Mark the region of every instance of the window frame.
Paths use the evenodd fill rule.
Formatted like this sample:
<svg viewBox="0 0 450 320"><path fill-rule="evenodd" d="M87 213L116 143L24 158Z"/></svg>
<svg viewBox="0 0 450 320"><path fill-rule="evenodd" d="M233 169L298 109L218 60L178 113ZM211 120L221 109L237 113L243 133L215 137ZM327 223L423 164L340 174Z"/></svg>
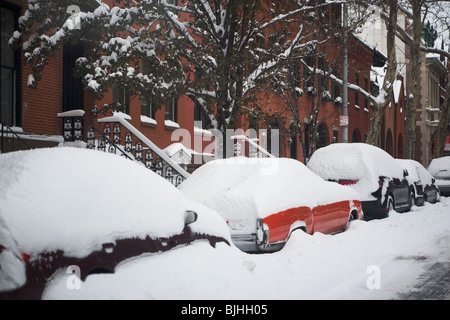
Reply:
<svg viewBox="0 0 450 320"><path fill-rule="evenodd" d="M9 120L1 119L6 125L16 126L21 127L21 80L22 78L21 73L22 69L21 64L21 49L18 49L13 52L13 66L2 65L0 59L0 73L2 68L12 71L12 76L11 81L12 87L11 92L12 104L10 112L11 112L11 116ZM3 3L3 1L0 5L1 10L7 10L12 12L14 16L14 24L13 29L18 31L19 27L18 20L20 16L21 7L8 3ZM1 47L1 41L0 44ZM1 118L1 112L0 117Z"/></svg>

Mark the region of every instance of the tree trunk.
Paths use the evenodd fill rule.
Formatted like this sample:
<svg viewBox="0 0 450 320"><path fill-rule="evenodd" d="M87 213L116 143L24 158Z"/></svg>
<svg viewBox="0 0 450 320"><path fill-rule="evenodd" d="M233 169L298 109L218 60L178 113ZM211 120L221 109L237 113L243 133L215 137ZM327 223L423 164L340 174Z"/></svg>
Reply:
<svg viewBox="0 0 450 320"><path fill-rule="evenodd" d="M398 1L389 1L389 21L387 24L387 38L388 62L388 67L386 72L385 81L383 85L382 93L385 93L384 101L380 102L374 106L374 113L370 125L367 139L367 143L375 146L379 146L380 134L384 134L384 132L380 132L386 108L390 101L392 96L393 82L395 80L397 72L396 50L396 46L395 44L397 27L398 5Z"/></svg>
<svg viewBox="0 0 450 320"><path fill-rule="evenodd" d="M411 73L410 80L410 86L411 88L410 95L407 100L408 101L408 105L406 109L406 121L405 144L405 159L414 159L415 155L416 125L416 115L417 107L419 103L420 89L419 85L420 79L421 60L420 57L421 35L422 31L421 6L421 0L411 0L410 2L412 6L413 14L413 44L410 48Z"/></svg>
<svg viewBox="0 0 450 320"><path fill-rule="evenodd" d="M441 117L440 121L439 126L436 133L436 143L433 155L434 158L438 158L443 156L445 147L446 138L450 121L450 81L446 87L446 98L443 106L441 110Z"/></svg>

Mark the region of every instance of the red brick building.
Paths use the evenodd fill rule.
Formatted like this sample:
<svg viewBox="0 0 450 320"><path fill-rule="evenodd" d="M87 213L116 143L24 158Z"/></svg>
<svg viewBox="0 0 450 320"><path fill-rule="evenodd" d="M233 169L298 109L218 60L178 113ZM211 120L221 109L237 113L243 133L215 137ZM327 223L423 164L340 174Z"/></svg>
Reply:
<svg viewBox="0 0 450 320"><path fill-rule="evenodd" d="M186 147L200 153L205 152L205 148L211 144L212 135L201 128L195 128L195 121L201 121L204 126L208 124L208 116L187 97L183 96L158 110L138 96L127 97L127 94L113 88L98 102L84 92L80 79L73 78L73 68L76 59L86 50L80 46L67 45L59 50L46 67L36 88L30 88L28 84L31 68L25 65L20 51L13 52L7 44L9 38L18 26L18 18L24 13L26 5L24 0L7 0L1 2L2 18L2 37L1 41L2 59L2 92L1 119L6 124L25 134L34 134L28 137L31 145L55 145L63 140L63 123L57 115L70 110L81 109L85 111L85 118L91 123L97 124L97 119L110 114L101 115L96 113L105 103L120 102L125 108L130 123L160 148L163 149L180 140ZM343 91L330 80L328 80L329 99L324 99L321 106L318 147L342 140L342 129L340 125L340 116L342 112L342 104L338 101ZM380 140L383 147L394 156L401 157L404 133L404 91L401 86L386 113ZM378 53L355 37L351 37L349 48L349 81L358 85L367 91L372 89L371 68ZM368 131L372 109L369 102L362 95L349 91L349 140L353 142L363 142ZM299 140L283 136L283 132L289 128L291 123L289 119L284 123L276 123L282 134L280 141L280 156L294 158L303 161ZM299 98L302 104L307 105L311 103L312 95L308 90L309 83L301 84L304 94ZM271 99L270 110L281 113L282 101ZM299 114L301 119L305 119L303 136L308 144L308 114ZM172 137L173 132L179 128L185 130L190 136ZM340 16L340 9L329 6L329 17ZM247 128L251 125L246 117L241 117L240 127ZM304 65L294 72L305 73ZM328 59L330 64L336 57L330 54ZM340 51L332 47L328 49L334 53ZM33 142L37 135L39 143ZM319 66L322 61L315 61ZM212 152L211 147L206 152Z"/></svg>

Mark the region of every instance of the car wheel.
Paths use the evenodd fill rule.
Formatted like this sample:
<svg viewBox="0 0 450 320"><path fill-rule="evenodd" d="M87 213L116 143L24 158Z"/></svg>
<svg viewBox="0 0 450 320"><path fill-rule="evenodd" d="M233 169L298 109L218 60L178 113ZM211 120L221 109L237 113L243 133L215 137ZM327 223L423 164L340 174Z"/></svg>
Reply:
<svg viewBox="0 0 450 320"><path fill-rule="evenodd" d="M416 200L413 192L411 191L409 195L408 202L408 206L410 211L412 207L416 204Z"/></svg>
<svg viewBox="0 0 450 320"><path fill-rule="evenodd" d="M352 222L353 220L354 222L355 218L353 214L354 213L350 213L347 223L344 228L343 231L344 232L348 230L349 229Z"/></svg>

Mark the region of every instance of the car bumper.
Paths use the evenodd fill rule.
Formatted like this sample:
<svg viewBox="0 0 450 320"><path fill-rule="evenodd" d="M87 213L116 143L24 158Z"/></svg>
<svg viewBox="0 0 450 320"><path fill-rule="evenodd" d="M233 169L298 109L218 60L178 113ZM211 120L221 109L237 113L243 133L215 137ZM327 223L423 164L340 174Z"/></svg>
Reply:
<svg viewBox="0 0 450 320"><path fill-rule="evenodd" d="M264 253L262 252L268 253L275 252L281 250L284 246L286 242L282 242L268 243L264 242L259 244L258 242L257 233L251 234L232 234L231 237L233 244L239 249L244 252L249 253Z"/></svg>
<svg viewBox="0 0 450 320"><path fill-rule="evenodd" d="M363 201L361 202L362 206L362 209L364 213L364 218L365 220L378 219L386 218L388 215L388 209L384 207L382 207L379 200L373 200L371 201Z"/></svg>
<svg viewBox="0 0 450 320"><path fill-rule="evenodd" d="M256 237L256 233L252 233L254 234L232 234L231 237L233 244L242 251L245 252L259 252L259 247L257 244Z"/></svg>
<svg viewBox="0 0 450 320"><path fill-rule="evenodd" d="M438 185L440 192L441 195L444 196L450 196L450 183L448 184L442 185Z"/></svg>
<svg viewBox="0 0 450 320"><path fill-rule="evenodd" d="M417 195L414 201L414 204L417 206L423 206L425 202L424 196L423 194L421 195Z"/></svg>

